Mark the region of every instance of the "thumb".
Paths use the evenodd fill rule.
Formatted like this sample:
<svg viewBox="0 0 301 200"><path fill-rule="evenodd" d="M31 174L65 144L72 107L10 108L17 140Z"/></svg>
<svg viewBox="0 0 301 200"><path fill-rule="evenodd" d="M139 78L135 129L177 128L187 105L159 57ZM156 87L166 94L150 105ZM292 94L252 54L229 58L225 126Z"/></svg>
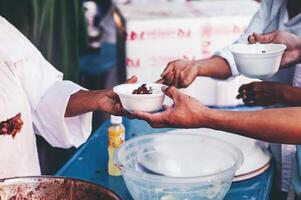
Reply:
<svg viewBox="0 0 301 200"><path fill-rule="evenodd" d="M176 87L172 86L168 87L164 86L163 88L162 86L162 91L169 97L175 101L173 102L177 102L177 101L181 94Z"/></svg>
<svg viewBox="0 0 301 200"><path fill-rule="evenodd" d="M135 75L133 76L124 82L127 83L136 83L137 81L137 77Z"/></svg>
<svg viewBox="0 0 301 200"><path fill-rule="evenodd" d="M278 33L279 32L275 31L270 33L264 34L253 33L253 35L255 39L256 42L265 43L269 43L273 42L273 41Z"/></svg>
<svg viewBox="0 0 301 200"><path fill-rule="evenodd" d="M154 83L164 84L165 80L162 78L158 80Z"/></svg>

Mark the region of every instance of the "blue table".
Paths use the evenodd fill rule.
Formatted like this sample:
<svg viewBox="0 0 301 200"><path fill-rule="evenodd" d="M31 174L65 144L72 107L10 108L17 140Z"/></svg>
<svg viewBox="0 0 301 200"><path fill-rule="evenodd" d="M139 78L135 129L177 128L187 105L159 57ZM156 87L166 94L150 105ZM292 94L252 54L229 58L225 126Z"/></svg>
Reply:
<svg viewBox="0 0 301 200"><path fill-rule="evenodd" d="M128 200L132 199L127 189L121 176L117 177L108 176L107 169L107 162L108 158L107 153L107 129L109 125L109 121L106 121L75 154L56 175L77 178L100 184L118 193L123 199ZM225 199L228 200L268 200L272 177L272 170L271 168L265 173L260 175L255 178L244 181L233 183ZM149 134L151 133L167 131L172 129L152 129L146 122L138 120L132 120L124 119L124 124L126 128L126 139L129 139L138 135Z"/></svg>

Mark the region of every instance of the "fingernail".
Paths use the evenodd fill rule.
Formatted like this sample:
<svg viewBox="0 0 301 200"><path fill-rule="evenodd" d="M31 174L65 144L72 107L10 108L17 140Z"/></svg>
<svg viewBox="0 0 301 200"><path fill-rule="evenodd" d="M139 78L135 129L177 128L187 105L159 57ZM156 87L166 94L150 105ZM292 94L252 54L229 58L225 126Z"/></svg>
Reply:
<svg viewBox="0 0 301 200"><path fill-rule="evenodd" d="M163 92L169 87L167 86L162 86L161 89Z"/></svg>

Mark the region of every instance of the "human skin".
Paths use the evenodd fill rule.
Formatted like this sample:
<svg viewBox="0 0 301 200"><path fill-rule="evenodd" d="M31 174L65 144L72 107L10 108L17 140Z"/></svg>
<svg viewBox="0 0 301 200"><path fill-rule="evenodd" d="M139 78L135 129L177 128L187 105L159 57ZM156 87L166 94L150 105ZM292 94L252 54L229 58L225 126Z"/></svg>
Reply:
<svg viewBox="0 0 301 200"><path fill-rule="evenodd" d="M133 112L134 117L147 121L152 127L159 128L166 127L189 128L210 128L225 131L265 141L269 142L287 144L301 144L301 107L276 108L272 109L267 109L256 111L226 111L214 109L211 109L203 105L197 100L178 91L173 85L163 90L165 94L174 100L174 104L169 107L164 105L164 110L165 111L153 114L142 112Z"/></svg>
<svg viewBox="0 0 301 200"><path fill-rule="evenodd" d="M71 96L68 102L65 113L65 117L71 117L89 112L96 111L101 111L110 113L114 115L121 116L126 116L130 117L130 114L126 111L123 108L120 102L118 95L114 93L112 89L109 89L105 90L101 90L89 91L81 90L77 92L72 95ZM128 83L136 83L138 78L134 76L125 82Z"/></svg>
<svg viewBox="0 0 301 200"><path fill-rule="evenodd" d="M228 78L232 75L231 72L230 67L226 60L217 56L211 58L193 61L185 60L176 60L169 63L162 73L159 82L168 85L172 85L178 88L183 88L187 87L199 76L211 77L215 78L224 79ZM285 44L287 48L283 55L280 68L284 68L289 67L301 61L301 39L295 35L291 33L282 31L276 31L263 35L254 33L248 37L249 42L252 43L260 42L261 43L280 43Z"/></svg>

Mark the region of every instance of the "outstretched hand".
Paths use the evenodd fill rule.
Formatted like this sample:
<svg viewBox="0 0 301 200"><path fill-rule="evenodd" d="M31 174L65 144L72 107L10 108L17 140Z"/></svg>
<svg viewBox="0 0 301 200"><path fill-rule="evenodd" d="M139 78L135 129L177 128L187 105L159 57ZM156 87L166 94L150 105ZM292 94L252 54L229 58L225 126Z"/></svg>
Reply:
<svg viewBox="0 0 301 200"><path fill-rule="evenodd" d="M204 127L208 125L209 119L210 109L202 105L199 101L194 98L184 94L178 91L174 86L169 86L171 87L166 87L162 89L164 93L168 96L173 99L174 103L172 106L168 106L164 105L163 107L164 111L162 112L152 114L144 112L137 111L133 112L133 116L140 119L147 121L151 126L157 128L168 127L191 128Z"/></svg>

